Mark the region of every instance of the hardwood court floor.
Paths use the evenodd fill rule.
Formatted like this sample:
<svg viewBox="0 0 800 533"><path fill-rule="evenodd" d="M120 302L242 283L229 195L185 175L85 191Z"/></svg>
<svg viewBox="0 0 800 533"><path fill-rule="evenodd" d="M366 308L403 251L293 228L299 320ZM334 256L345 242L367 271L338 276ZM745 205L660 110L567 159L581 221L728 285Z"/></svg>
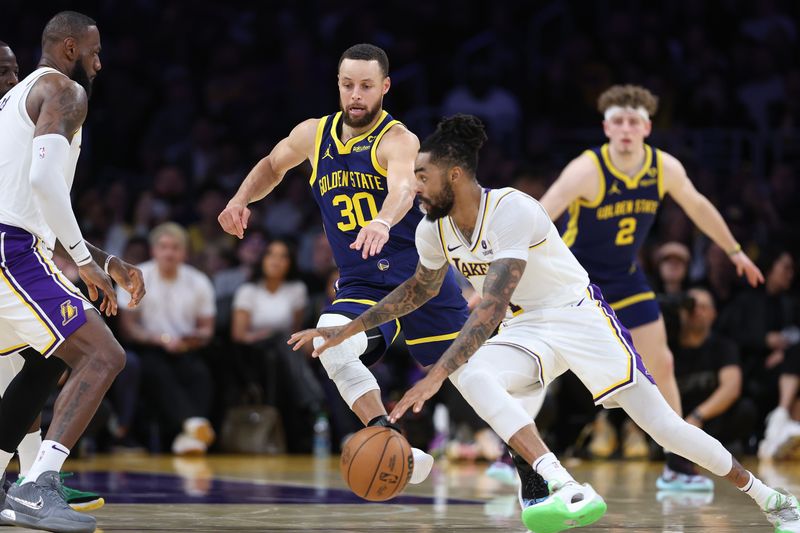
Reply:
<svg viewBox="0 0 800 533"><path fill-rule="evenodd" d="M196 532L327 532L344 533L527 532L519 520L515 489L484 476L486 465L438 463L429 479L421 485L411 487L389 504L364 503L346 490L338 472L338 456L323 460L308 457L214 456L207 459L175 459L171 457L131 456L111 456L69 462L66 469L77 472L69 481L70 486L101 491L108 504L97 512L99 531ZM751 499L719 479L713 494L659 494L654 484L662 465L643 462L585 462L566 465L579 481L589 481L608 503L609 511L597 524L579 531L614 533L651 532L676 533L768 532L773 531ZM748 463L767 483L784 487L800 495L800 464Z"/></svg>

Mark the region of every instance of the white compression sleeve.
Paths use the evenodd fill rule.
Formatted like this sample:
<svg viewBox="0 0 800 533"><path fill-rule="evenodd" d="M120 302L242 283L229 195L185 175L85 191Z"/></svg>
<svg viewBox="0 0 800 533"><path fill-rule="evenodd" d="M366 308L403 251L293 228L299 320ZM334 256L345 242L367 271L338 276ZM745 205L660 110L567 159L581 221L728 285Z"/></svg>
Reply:
<svg viewBox="0 0 800 533"><path fill-rule="evenodd" d="M482 419L507 443L514 434L527 425L534 423L534 417L525 409L538 407L533 399L533 393L529 392L538 374L538 366L533 358L513 347L485 343L467 362L450 375L450 379L465 399ZM518 392L530 397L531 401L523 402L513 396Z"/></svg>
<svg viewBox="0 0 800 533"><path fill-rule="evenodd" d="M78 266L88 264L93 259L83 239L82 234L72 208L69 188L65 180L64 171L69 162L70 145L66 138L57 134L47 134L33 138L30 173L30 183L40 210L46 222Z"/></svg>
<svg viewBox="0 0 800 533"><path fill-rule="evenodd" d="M360 332L338 345L327 350L320 356L320 360L328 375L335 383L342 397L351 409L356 400L371 390L380 390L376 380L369 369L361 362L360 357L368 347L368 340L365 332ZM342 315L331 313L321 315L318 321L317 327L338 326L347 324L351 319ZM313 343L316 348L323 343L322 337L314 337Z"/></svg>
<svg viewBox="0 0 800 533"><path fill-rule="evenodd" d="M641 375L635 385L614 395L614 399L640 428L650 435L659 445L705 468L718 476L727 476L733 465L731 453L717 440L698 428L686 422L672 410L656 387Z"/></svg>

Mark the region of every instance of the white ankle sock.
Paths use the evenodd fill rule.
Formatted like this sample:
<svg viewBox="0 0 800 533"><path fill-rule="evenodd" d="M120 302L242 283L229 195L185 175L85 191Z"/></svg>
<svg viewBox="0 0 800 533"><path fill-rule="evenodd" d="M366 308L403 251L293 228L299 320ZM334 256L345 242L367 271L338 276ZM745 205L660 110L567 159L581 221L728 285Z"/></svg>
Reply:
<svg viewBox="0 0 800 533"><path fill-rule="evenodd" d="M71 451L59 443L49 440L43 441L36 459L30 469L22 484L35 482L42 473L50 471L60 472L64 462Z"/></svg>
<svg viewBox="0 0 800 533"><path fill-rule="evenodd" d="M13 453L10 453L0 449L0 477L5 472L7 467L14 455Z"/></svg>
<svg viewBox="0 0 800 533"><path fill-rule="evenodd" d="M560 463L554 454L550 452L536 459L532 465L533 469L543 477L548 483L550 487L559 487L570 481L574 482L575 480L569 473Z"/></svg>
<svg viewBox="0 0 800 533"><path fill-rule="evenodd" d="M763 483L750 472L750 480L744 487L740 487L739 490L749 495L759 506L764 511L768 500L772 494L776 493L776 491Z"/></svg>
<svg viewBox="0 0 800 533"><path fill-rule="evenodd" d="M17 450L19 458L20 468L20 475L25 477L35 461L42 444L41 430L38 430L34 432L27 434L20 443Z"/></svg>

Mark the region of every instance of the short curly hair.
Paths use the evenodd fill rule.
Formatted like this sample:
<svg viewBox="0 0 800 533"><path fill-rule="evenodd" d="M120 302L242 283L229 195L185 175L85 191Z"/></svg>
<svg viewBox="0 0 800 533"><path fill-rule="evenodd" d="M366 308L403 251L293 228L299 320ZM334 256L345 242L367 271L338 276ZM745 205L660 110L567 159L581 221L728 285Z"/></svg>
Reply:
<svg viewBox="0 0 800 533"><path fill-rule="evenodd" d="M599 96L597 104L598 110L602 115L610 106L631 107L636 108L640 106L644 107L651 116L655 114L658 108L658 97L645 88L641 86L627 84L625 85L615 85L606 90Z"/></svg>

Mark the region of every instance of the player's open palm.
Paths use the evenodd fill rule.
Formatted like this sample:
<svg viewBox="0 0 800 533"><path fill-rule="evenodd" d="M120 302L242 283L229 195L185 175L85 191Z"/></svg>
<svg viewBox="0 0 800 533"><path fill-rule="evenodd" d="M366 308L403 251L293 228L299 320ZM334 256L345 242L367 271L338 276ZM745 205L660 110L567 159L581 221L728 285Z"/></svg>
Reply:
<svg viewBox="0 0 800 533"><path fill-rule="evenodd" d="M78 273L85 283L89 292L89 296L92 301L96 301L99 296L99 291L103 292L103 298L100 305L100 311L107 316L117 315L117 303L116 294L113 288L111 279L96 262L92 261L89 263L78 267Z"/></svg>
<svg viewBox="0 0 800 533"><path fill-rule="evenodd" d="M744 252L740 251L730 257L736 268L738 276L745 276L749 284L754 287L761 283L764 283L764 278L763 274L760 270L750 259Z"/></svg>
<svg viewBox="0 0 800 533"><path fill-rule="evenodd" d="M373 221L362 228L359 233L356 239L350 246L351 249L362 251L362 258L366 259L380 253L383 247L389 239L389 228L385 225L381 223Z"/></svg>
<svg viewBox="0 0 800 533"><path fill-rule="evenodd" d="M225 232L242 239L244 235L244 231L247 227L251 212L247 206L239 203L229 203L218 217L218 221Z"/></svg>
<svg viewBox="0 0 800 533"><path fill-rule="evenodd" d="M348 338L343 332L346 326L333 326L329 327L322 327L307 329L293 334L286 343L293 345L293 351L296 351L316 337L321 337L326 341L312 352L312 357L318 357L327 349L340 344Z"/></svg>
<svg viewBox="0 0 800 533"><path fill-rule="evenodd" d="M400 401L396 404L389 417L391 422L395 422L402 417L410 407L414 413L419 413L425 402L438 392L442 385L442 381L431 374L429 374L417 383L403 395Z"/></svg>
<svg viewBox="0 0 800 533"><path fill-rule="evenodd" d="M129 308L135 308L146 293L142 272L139 268L115 257L109 262L108 269L110 277L127 292L131 295L128 305Z"/></svg>

